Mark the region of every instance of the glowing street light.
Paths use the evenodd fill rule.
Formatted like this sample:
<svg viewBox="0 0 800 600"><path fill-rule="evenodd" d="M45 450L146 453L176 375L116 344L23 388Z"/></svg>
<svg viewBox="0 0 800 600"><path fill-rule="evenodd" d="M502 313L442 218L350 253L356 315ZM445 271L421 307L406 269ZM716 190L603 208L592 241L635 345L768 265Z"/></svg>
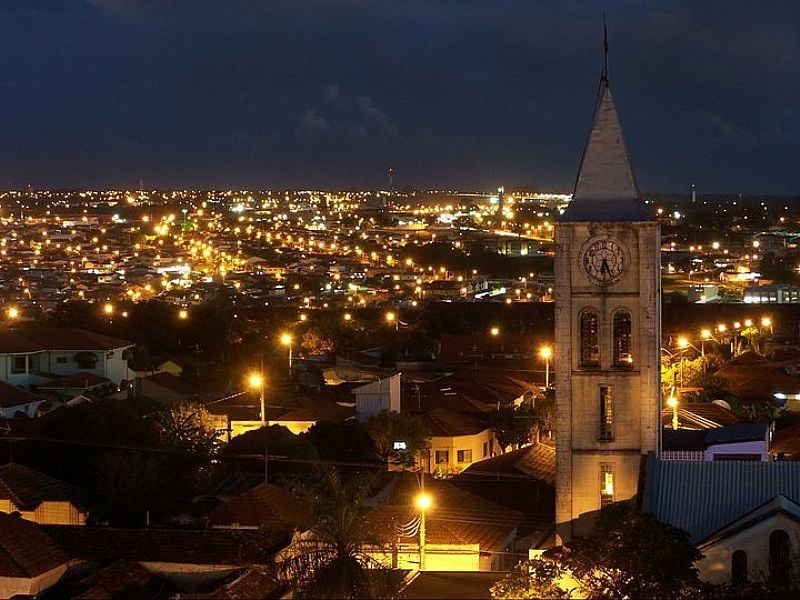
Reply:
<svg viewBox="0 0 800 600"><path fill-rule="evenodd" d="M280 337L280 343L283 345L288 347L288 364L290 372L292 368L292 345L293 339L290 333L283 333Z"/></svg>
<svg viewBox="0 0 800 600"><path fill-rule="evenodd" d="M395 312L390 311L385 314L385 319L390 325L394 325L395 329L399 331L399 321Z"/></svg>
<svg viewBox="0 0 800 600"><path fill-rule="evenodd" d="M495 326L490 329L490 334L495 337L499 335L500 333L500 328Z"/></svg>
<svg viewBox="0 0 800 600"><path fill-rule="evenodd" d="M353 316L349 313L344 313L343 318L346 321L351 321L352 317Z"/></svg>
<svg viewBox="0 0 800 600"><path fill-rule="evenodd" d="M773 326L772 319L766 316L762 318L761 323L762 327L767 328L769 328L771 335L773 332Z"/></svg>
<svg viewBox="0 0 800 600"><path fill-rule="evenodd" d="M110 317L114 312L114 308L113 304L109 303L106 303L103 307L103 312Z"/></svg>
<svg viewBox="0 0 800 600"><path fill-rule="evenodd" d="M425 570L426 534L426 514L432 505L432 497L423 491L415 497L415 504L420 513L419 542L419 570L421 571Z"/></svg>
<svg viewBox="0 0 800 600"><path fill-rule="evenodd" d="M7 315L9 319L14 320L18 318L20 314L18 309L15 307L9 307L7 311Z"/></svg>
<svg viewBox="0 0 800 600"><path fill-rule="evenodd" d="M545 389L549 389L550 371L550 360L552 356L552 350L549 346L545 346L540 349L540 357L545 360L546 368L545 377Z"/></svg>
<svg viewBox="0 0 800 600"><path fill-rule="evenodd" d="M678 416L678 409L679 403L677 397L672 393L667 400L667 404L672 410L672 429L677 430L679 425Z"/></svg>
<svg viewBox="0 0 800 600"><path fill-rule="evenodd" d="M178 318L181 320L186 320L188 317L188 311L185 309L181 309L178 313Z"/></svg>

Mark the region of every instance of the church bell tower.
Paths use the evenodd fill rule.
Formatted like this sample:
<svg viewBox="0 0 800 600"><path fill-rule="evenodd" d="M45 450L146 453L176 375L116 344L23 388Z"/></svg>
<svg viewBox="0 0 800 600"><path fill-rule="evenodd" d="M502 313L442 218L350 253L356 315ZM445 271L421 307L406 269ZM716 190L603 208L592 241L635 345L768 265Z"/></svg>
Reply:
<svg viewBox="0 0 800 600"><path fill-rule="evenodd" d="M605 69L592 122L571 201L555 227L555 339L557 427L556 528L559 543L585 532L590 520L585 517L613 502L629 499L636 495L643 455L656 450L659 430L660 388L660 228L640 198Z"/></svg>

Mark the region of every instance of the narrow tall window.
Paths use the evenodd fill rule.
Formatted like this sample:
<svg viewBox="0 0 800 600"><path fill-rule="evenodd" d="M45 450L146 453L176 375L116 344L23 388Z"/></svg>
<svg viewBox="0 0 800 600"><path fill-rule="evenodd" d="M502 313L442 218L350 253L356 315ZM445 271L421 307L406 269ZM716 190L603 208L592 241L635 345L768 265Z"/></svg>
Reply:
<svg viewBox="0 0 800 600"><path fill-rule="evenodd" d="M771 581L775 584L781 586L788 586L790 583L791 567L791 556L790 558L791 545L789 536L785 530L776 530L771 533L769 539L769 572Z"/></svg>
<svg viewBox="0 0 800 600"><path fill-rule="evenodd" d="M614 484L613 469L611 464L600 464L600 508L603 508L613 503L614 491Z"/></svg>
<svg viewBox="0 0 800 600"><path fill-rule="evenodd" d="M748 581L748 560L747 553L743 550L740 549L733 552L731 562L731 583L735 586L740 586L746 584Z"/></svg>
<svg viewBox="0 0 800 600"><path fill-rule="evenodd" d="M625 367L630 368L633 362L632 349L632 324L630 312L623 310L615 312L613 319L613 364L617 367Z"/></svg>
<svg viewBox="0 0 800 600"><path fill-rule="evenodd" d="M599 326L597 313L593 310L585 310L580 313L580 366L599 366Z"/></svg>
<svg viewBox="0 0 800 600"><path fill-rule="evenodd" d="M612 387L603 384L599 389L599 439L604 441L613 440L613 400Z"/></svg>

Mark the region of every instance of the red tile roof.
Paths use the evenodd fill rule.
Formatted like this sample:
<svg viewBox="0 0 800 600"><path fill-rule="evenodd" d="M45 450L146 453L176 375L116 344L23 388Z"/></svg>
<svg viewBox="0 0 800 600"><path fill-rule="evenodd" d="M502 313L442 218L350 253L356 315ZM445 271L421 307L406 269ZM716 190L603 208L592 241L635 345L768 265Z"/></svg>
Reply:
<svg viewBox="0 0 800 600"><path fill-rule="evenodd" d="M64 351L104 351L120 349L133 346L133 342L77 328L30 328L22 330L12 330L0 331L0 353L27 353L45 350Z"/></svg>
<svg viewBox="0 0 800 600"><path fill-rule="evenodd" d="M276 485L262 483L238 496L215 509L208 516L211 527L228 527L233 526L258 528L276 532L277 534L288 533L296 526L307 521L307 510L303 509L302 502L288 491Z"/></svg>
<svg viewBox="0 0 800 600"><path fill-rule="evenodd" d="M430 437L448 437L472 435L482 432L489 428L489 424L483 419L477 417L443 408L438 408L414 417L426 428Z"/></svg>
<svg viewBox="0 0 800 600"><path fill-rule="evenodd" d="M19 517L0 512L0 577L21 578L32 578L65 564L69 559L66 553L62 550L35 524Z"/></svg>
<svg viewBox="0 0 800 600"><path fill-rule="evenodd" d="M44 400L44 398L38 395L8 383L0 381L0 407L5 408L10 408Z"/></svg>
<svg viewBox="0 0 800 600"><path fill-rule="evenodd" d="M479 545L481 552L506 550L505 544L525 518L522 513L472 494L444 481L431 479L426 482L426 491L433 499L432 507L426 514L426 538L428 543L437 544ZM370 521L383 527L395 525L400 526L413 521L418 515L413 499L420 492L416 477L398 479L386 502L372 511L368 517Z"/></svg>
<svg viewBox="0 0 800 600"><path fill-rule="evenodd" d="M555 449L545 444L539 443L516 450L474 463L464 470L464 474L476 474L522 476L529 476L554 486L556 468Z"/></svg>
<svg viewBox="0 0 800 600"><path fill-rule="evenodd" d="M29 511L34 510L44 501L61 501L70 502L77 507L82 507L84 503L84 492L76 487L42 473L19 464L11 464L0 466L0 499L12 501L20 510Z"/></svg>
<svg viewBox="0 0 800 600"><path fill-rule="evenodd" d="M183 564L229 565L267 564L274 551L278 550L282 541L268 534L236 530L181 530L159 529L123 529L82 526L46 525L41 528L72 557L92 561L126 560L140 562L157 562Z"/></svg>

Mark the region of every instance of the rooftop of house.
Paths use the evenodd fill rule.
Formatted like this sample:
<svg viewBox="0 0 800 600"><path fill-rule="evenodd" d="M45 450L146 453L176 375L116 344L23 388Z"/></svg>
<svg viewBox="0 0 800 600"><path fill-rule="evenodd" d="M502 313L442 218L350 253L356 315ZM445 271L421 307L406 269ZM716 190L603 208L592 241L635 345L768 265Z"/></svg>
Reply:
<svg viewBox="0 0 800 600"><path fill-rule="evenodd" d="M56 328L45 327L41 328L28 328L16 330L9 329L0 332L0 354L29 353L44 351L106 351L123 349L133 346L133 342L77 328Z"/></svg>
<svg viewBox="0 0 800 600"><path fill-rule="evenodd" d="M37 525L18 516L0 512L0 577L17 578L33 578L67 563L69 559L68 555Z"/></svg>
<svg viewBox="0 0 800 600"><path fill-rule="evenodd" d="M484 475L488 477L528 477L554 485L556 468L555 449L547 444L539 443L508 452L471 464L462 474L479 475Z"/></svg>
<svg viewBox="0 0 800 600"><path fill-rule="evenodd" d="M418 415L414 418L426 428L430 437L449 437L475 435L489 428L489 424L486 420L476 416L443 408L437 408Z"/></svg>
<svg viewBox="0 0 800 600"><path fill-rule="evenodd" d="M5 409L45 400L43 397L19 387L5 382L0 381L0 407Z"/></svg>
<svg viewBox="0 0 800 600"><path fill-rule="evenodd" d="M122 529L118 528L59 525L42 526L43 531L68 553L70 558L94 561L120 560L142 562L155 562L179 564L234 565L267 564L273 555L281 546L283 539L267 533L231 530Z"/></svg>
<svg viewBox="0 0 800 600"><path fill-rule="evenodd" d="M267 529L278 533L289 532L295 527L305 523L308 519L308 510L304 508L304 502L288 491L276 485L262 483L226 502L209 513L208 518L209 525L213 527L250 527L263 530Z"/></svg>
<svg viewBox="0 0 800 600"><path fill-rule="evenodd" d="M9 500L20 510L27 511L33 511L45 501L62 501L69 502L79 508L83 507L85 503L85 492L79 488L35 470L19 464L13 463L0 466L0 499Z"/></svg>
<svg viewBox="0 0 800 600"><path fill-rule="evenodd" d="M732 412L717 404L709 402L699 402L680 405L678 412L679 427L683 429L711 429L740 423L740 419ZM672 409L668 408L662 410L662 425L666 427L671 424L673 416Z"/></svg>
<svg viewBox="0 0 800 600"><path fill-rule="evenodd" d="M646 466L642 509L653 514L661 520L688 532L692 542L696 543L705 539L724 527L781 494L794 502L800 501L800 463L792 461L758 462L754 461L661 461L650 455Z"/></svg>
<svg viewBox="0 0 800 600"><path fill-rule="evenodd" d="M446 481L431 479L426 482L425 490L432 498L432 506L426 513L426 539L429 544L479 545L481 552L507 550L506 543L524 520L524 515L520 512L468 492ZM415 476L393 478L385 500L369 514L368 520L382 527L400 527L413 522L419 513L414 504L414 498L419 492L419 485ZM413 541L414 535L410 535L406 542Z"/></svg>

